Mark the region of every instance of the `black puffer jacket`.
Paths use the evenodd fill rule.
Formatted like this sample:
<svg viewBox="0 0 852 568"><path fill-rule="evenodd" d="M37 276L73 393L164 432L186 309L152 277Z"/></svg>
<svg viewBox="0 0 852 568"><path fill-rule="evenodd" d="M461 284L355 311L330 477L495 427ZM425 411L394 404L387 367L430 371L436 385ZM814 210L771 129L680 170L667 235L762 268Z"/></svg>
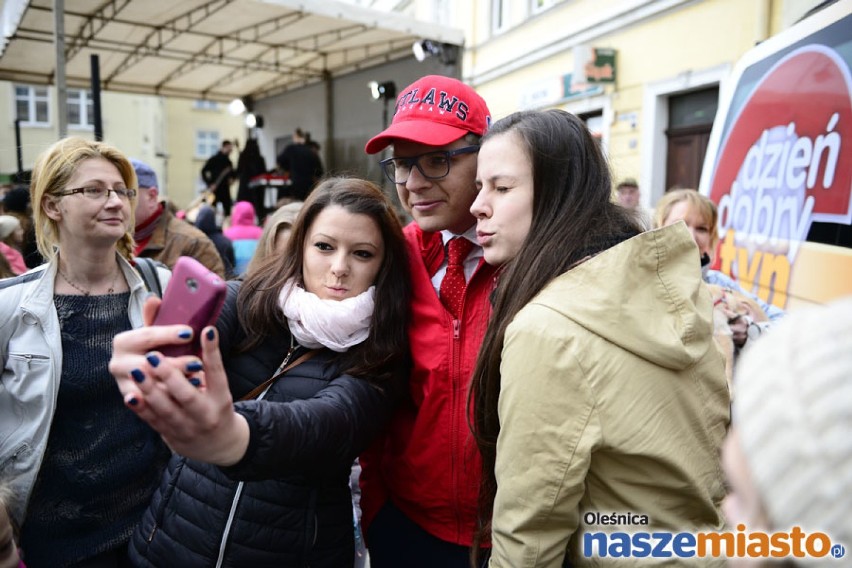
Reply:
<svg viewBox="0 0 852 568"><path fill-rule="evenodd" d="M395 397L363 380L338 374L329 362L332 352L325 349L278 380L261 401L237 402L236 409L248 419L252 437L245 458L233 467L222 468L177 456L172 458L150 506L131 541L130 557L136 566L316 567L352 567L354 546L351 493L348 484L350 468L356 456L363 451L387 421L395 404ZM286 355L290 345L290 331L283 329L279 336L267 338L260 347L244 354L233 354L231 350L241 340L236 311L237 282L230 282L228 300L217 324L227 372L235 400L270 377ZM224 537L232 507L233 517L228 535Z"/></svg>

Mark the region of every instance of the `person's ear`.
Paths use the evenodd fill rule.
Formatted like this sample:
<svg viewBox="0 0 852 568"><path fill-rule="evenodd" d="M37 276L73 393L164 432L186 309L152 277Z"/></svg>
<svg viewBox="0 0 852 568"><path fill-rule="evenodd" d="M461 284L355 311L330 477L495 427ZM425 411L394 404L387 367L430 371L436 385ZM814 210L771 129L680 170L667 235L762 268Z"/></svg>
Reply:
<svg viewBox="0 0 852 568"><path fill-rule="evenodd" d="M42 197L41 205L44 212L50 219L59 222L62 218L62 213L58 205L60 198L54 196L46 195Z"/></svg>

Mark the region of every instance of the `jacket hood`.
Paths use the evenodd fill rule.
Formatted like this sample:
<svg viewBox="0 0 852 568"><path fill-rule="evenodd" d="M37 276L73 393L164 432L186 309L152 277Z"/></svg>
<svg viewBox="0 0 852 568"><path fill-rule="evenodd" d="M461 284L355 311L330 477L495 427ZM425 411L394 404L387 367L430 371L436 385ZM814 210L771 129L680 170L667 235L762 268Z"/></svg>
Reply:
<svg viewBox="0 0 852 568"><path fill-rule="evenodd" d="M195 226L207 235L209 236L221 232L216 223L216 214L213 208L205 205L200 208L197 214L195 222Z"/></svg>
<svg viewBox="0 0 852 568"><path fill-rule="evenodd" d="M255 226L255 210L252 204L247 201L239 201L233 205L231 216L231 226L242 225L248 225Z"/></svg>
<svg viewBox="0 0 852 568"><path fill-rule="evenodd" d="M655 364L669 369L682 370L692 365L707 351L707 336L712 335L712 302L710 294L702 279L697 248L684 223L680 223L638 235L611 248L588 260L553 280L532 302L544 305L615 345Z"/></svg>

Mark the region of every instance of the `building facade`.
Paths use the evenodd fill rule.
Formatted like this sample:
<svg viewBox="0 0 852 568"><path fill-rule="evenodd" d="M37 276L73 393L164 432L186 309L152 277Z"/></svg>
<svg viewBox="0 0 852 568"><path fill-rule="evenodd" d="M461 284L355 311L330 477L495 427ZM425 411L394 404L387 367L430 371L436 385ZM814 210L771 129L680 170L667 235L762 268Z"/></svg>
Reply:
<svg viewBox="0 0 852 568"><path fill-rule="evenodd" d="M243 117L231 115L222 103L103 91L101 95L101 109L104 141L122 150L126 155L146 162L157 172L162 193L182 208L198 194L201 185L200 171L207 158L218 150L222 139L237 140L241 147L246 135ZM59 138L57 90L54 86L32 85L22 83L0 82L0 160L0 173L8 178L18 171L18 163L23 170L31 170L38 154ZM68 88L67 103L67 135L94 139L93 97L89 89ZM231 158L236 165L237 151Z"/></svg>
<svg viewBox="0 0 852 568"><path fill-rule="evenodd" d="M615 181L628 177L639 179L644 207L652 207L665 191L673 187L697 187L708 139L720 94L737 59L752 46L788 27L820 2L816 0L530 0L523 2L504 0L475 0L456 7L451 24L464 28L467 40L461 74L487 101L496 118L526 108L562 108L583 118L600 139L609 157ZM417 16L426 18L435 2L423 1Z"/></svg>

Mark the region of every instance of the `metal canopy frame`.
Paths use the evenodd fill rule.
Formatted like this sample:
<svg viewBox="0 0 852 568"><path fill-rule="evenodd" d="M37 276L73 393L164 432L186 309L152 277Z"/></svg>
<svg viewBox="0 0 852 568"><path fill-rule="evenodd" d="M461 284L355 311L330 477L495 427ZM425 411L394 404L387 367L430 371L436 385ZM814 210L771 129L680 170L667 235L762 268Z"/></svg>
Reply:
<svg viewBox="0 0 852 568"><path fill-rule="evenodd" d="M90 55L98 54L102 89L110 91L224 101L247 97L260 99L382 63L411 56L413 43L426 38L454 45L463 45L463 31L419 22L395 13L386 13L330 0L299 1L291 0L64 0L65 73L67 86L85 88L91 84ZM3 9L3 42L0 46L0 80L42 85L57 84L53 0L6 0Z"/></svg>

